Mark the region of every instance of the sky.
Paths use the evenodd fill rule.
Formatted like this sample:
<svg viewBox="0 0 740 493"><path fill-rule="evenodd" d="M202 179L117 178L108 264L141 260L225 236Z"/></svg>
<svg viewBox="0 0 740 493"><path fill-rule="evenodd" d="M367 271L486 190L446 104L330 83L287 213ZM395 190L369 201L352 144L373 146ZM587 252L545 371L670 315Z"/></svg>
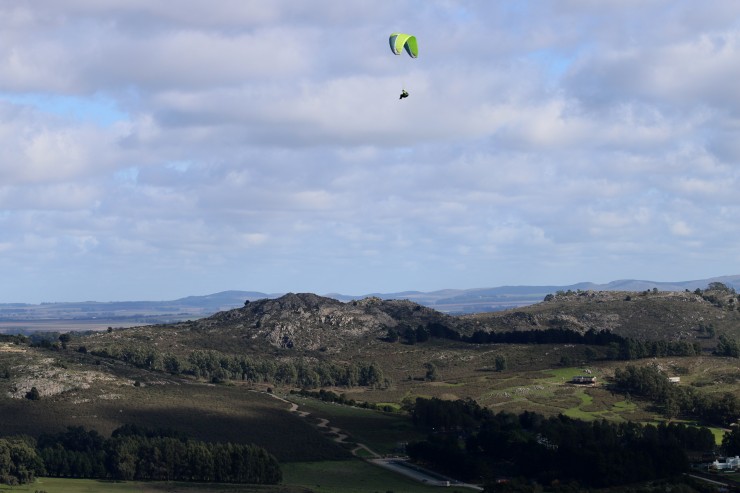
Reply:
<svg viewBox="0 0 740 493"><path fill-rule="evenodd" d="M362 294L522 285L557 285L630 279L677 281L740 274L740 3L736 0L412 0L218 0L4 0L0 12L0 302L167 300L228 290ZM392 54L387 40L394 31L417 36L419 58Z"/></svg>

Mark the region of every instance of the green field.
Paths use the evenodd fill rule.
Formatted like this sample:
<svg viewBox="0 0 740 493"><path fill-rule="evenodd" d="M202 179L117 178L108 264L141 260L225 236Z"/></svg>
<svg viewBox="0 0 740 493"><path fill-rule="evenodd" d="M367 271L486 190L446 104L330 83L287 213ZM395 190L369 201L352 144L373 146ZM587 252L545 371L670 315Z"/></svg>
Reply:
<svg viewBox="0 0 740 493"><path fill-rule="evenodd" d="M43 433L57 433L69 426L83 426L107 436L115 429L125 424L133 424L152 429L173 428L194 439L212 442L252 443L264 447L281 462L343 459L351 454L327 439L309 423L288 411L289 405L261 392L255 392L238 383L217 385L176 377L160 372L150 372L107 360L95 365L95 358L82 357L74 353L61 354L69 360L55 360L49 357L60 353L23 348L10 352L16 347L6 346L0 353L0 361L18 374L25 372L35 375L31 384L39 386L40 390L58 387L62 392L42 397L39 401L8 397L6 391L21 383L21 379L0 379L0 414L4 419L0 436L27 435L36 437Z"/></svg>
<svg viewBox="0 0 740 493"><path fill-rule="evenodd" d="M428 486L360 460L355 459L347 461L300 463L287 464L283 469L285 483L304 486L317 493L374 493L391 491L395 493L426 493L434 491L440 492L440 488L435 486ZM455 493L455 489L445 488L445 493ZM470 490L460 488L459 491L469 492Z"/></svg>
<svg viewBox="0 0 740 493"><path fill-rule="evenodd" d="M45 491L49 493L154 493L310 493L308 489L298 486L263 486L228 484L209 484L197 483L163 482L113 481L105 481L85 479L38 478L33 484L13 486L0 485L0 492L25 492L34 493L38 491Z"/></svg>
<svg viewBox="0 0 740 493"><path fill-rule="evenodd" d="M425 485L358 459L340 461L300 462L283 465L284 480L282 485L268 486L166 482L106 481L79 479L39 478L32 484L17 486L0 486L0 492L34 492L42 490L52 493L97 493L101 492L120 493L271 493L371 493L392 491L396 493L426 493L439 490L438 487ZM444 491L455 493L455 488Z"/></svg>
<svg viewBox="0 0 740 493"><path fill-rule="evenodd" d="M289 399L299 405L300 410L311 413L308 418L323 418L329 420L329 426L339 428L349 435L346 441L364 444L380 455L394 453L399 443L417 439L423 439L424 435L416 431L413 427L410 418L405 414L387 413L366 409L323 402L319 400L290 395Z"/></svg>

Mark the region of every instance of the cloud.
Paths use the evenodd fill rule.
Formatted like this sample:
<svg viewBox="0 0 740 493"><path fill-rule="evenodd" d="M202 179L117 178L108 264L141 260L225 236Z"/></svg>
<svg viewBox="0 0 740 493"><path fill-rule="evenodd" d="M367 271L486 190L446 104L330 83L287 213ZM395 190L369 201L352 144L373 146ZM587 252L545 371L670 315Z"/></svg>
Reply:
<svg viewBox="0 0 740 493"><path fill-rule="evenodd" d="M3 164L0 168L0 177L5 186L20 183L51 183L105 173L115 166L109 156L109 151L116 139L116 129L102 129L94 125L70 124L54 115L44 114L32 106L4 103L0 100L0 156Z"/></svg>
<svg viewBox="0 0 740 493"><path fill-rule="evenodd" d="M536 283L563 283L650 275L660 280L734 273L730 248L738 240L738 94L733 85L740 74L738 7L735 1L711 0L700 8L688 0L523 2L427 1L369 2L224 1L214 5L188 0L172 5L158 1L39 0L31 7L19 1L0 5L0 263L8 276L25 278L5 297L165 298L233 288L270 291L363 292ZM419 59L391 55L386 36L399 30L416 33L422 46ZM69 287L70 272L88 281ZM118 281L107 286L99 280L101 273ZM410 91L410 98L398 100L401 87Z"/></svg>

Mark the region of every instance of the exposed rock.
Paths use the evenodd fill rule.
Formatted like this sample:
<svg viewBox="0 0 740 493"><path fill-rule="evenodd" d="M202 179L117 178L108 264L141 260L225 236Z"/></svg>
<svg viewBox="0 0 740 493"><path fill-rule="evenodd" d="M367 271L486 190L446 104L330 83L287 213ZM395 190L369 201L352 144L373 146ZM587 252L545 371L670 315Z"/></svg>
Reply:
<svg viewBox="0 0 740 493"><path fill-rule="evenodd" d="M214 330L238 330L243 338L264 341L277 348L292 348L311 351L320 350L336 352L363 339L385 337L388 328L424 327L436 322L456 329L460 324L460 320L406 300L383 300L372 297L345 303L337 300L308 293L290 293L278 298L253 301L240 308L219 313L194 323L197 329Z"/></svg>

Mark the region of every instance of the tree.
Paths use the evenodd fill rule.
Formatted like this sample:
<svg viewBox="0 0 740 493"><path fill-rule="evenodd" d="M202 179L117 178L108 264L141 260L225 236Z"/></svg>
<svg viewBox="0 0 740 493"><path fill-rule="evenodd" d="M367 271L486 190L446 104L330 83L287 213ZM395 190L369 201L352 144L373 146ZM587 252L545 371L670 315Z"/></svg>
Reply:
<svg viewBox="0 0 740 493"><path fill-rule="evenodd" d="M66 333L62 333L64 334L60 334L58 338L61 344L63 349L67 349L67 344L70 342L71 338L70 334Z"/></svg>
<svg viewBox="0 0 740 493"><path fill-rule="evenodd" d="M165 371L175 374L180 373L182 369L182 366L179 359L175 356L171 354L167 354L163 360L163 364Z"/></svg>
<svg viewBox="0 0 740 493"><path fill-rule="evenodd" d="M716 334L716 331L714 326L712 325L714 324L710 324L710 325L706 327L706 331L709 338L714 338Z"/></svg>
<svg viewBox="0 0 740 493"><path fill-rule="evenodd" d="M681 409L679 401L673 393L669 392L665 397L663 401L663 414L669 418L674 418L678 416Z"/></svg>
<svg viewBox="0 0 740 493"><path fill-rule="evenodd" d="M297 370L295 366L291 361L280 363L276 370L275 376L276 382L288 385L293 384L297 380L298 374Z"/></svg>
<svg viewBox="0 0 740 493"><path fill-rule="evenodd" d="M363 366L359 369L359 377L358 384L362 386L374 387L375 388L380 388L384 381L382 370L371 362L369 365Z"/></svg>
<svg viewBox="0 0 740 493"><path fill-rule="evenodd" d="M708 284L707 290L719 291L728 293L735 294L735 289L728 286L721 282L712 282Z"/></svg>
<svg viewBox="0 0 740 493"><path fill-rule="evenodd" d="M44 466L35 449L27 443L22 440L12 439L0 439L0 481L9 484L19 484L28 483L34 481L35 476L40 475L45 473Z"/></svg>
<svg viewBox="0 0 740 493"><path fill-rule="evenodd" d="M740 429L734 427L729 433L725 433L722 440L722 447L726 455L729 456L740 455Z"/></svg>
<svg viewBox="0 0 740 493"><path fill-rule="evenodd" d="M407 344L411 344L412 345L416 343L417 341L417 333L412 327L408 326L404 329L403 333L404 339L405 339Z"/></svg>
<svg viewBox="0 0 740 493"><path fill-rule="evenodd" d="M717 347L715 350L716 355L733 357L737 358L740 357L740 347L735 339L728 337L724 335L720 335Z"/></svg>
<svg viewBox="0 0 740 493"><path fill-rule="evenodd" d="M424 365L426 369L425 379L429 381L435 381L437 378L436 370L436 366L432 363L431 362Z"/></svg>
<svg viewBox="0 0 740 493"><path fill-rule="evenodd" d="M30 400L39 400L40 398L40 394L37 388L35 386L31 388L31 389L26 395L25 397Z"/></svg>
<svg viewBox="0 0 740 493"><path fill-rule="evenodd" d="M420 325L416 328L415 334L417 343L418 342L424 342L428 341L430 337L430 333L424 326Z"/></svg>
<svg viewBox="0 0 740 493"><path fill-rule="evenodd" d="M496 371L503 371L507 369L507 360L505 356L503 355L496 355L494 362Z"/></svg>

